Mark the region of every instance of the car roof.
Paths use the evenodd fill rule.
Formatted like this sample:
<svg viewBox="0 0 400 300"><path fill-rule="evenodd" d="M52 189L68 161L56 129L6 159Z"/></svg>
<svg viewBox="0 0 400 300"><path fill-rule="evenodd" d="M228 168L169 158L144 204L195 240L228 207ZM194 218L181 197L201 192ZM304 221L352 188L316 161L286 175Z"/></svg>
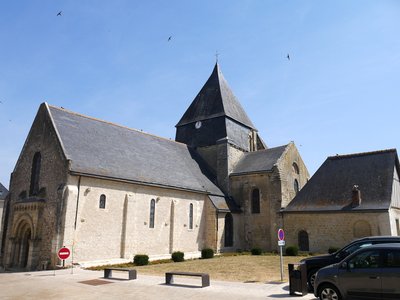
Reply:
<svg viewBox="0 0 400 300"><path fill-rule="evenodd" d="M400 243L382 243L380 244L376 244L365 247L363 247L360 249L358 250L369 249L400 249Z"/></svg>
<svg viewBox="0 0 400 300"><path fill-rule="evenodd" d="M399 240L400 242L400 236L367 236L369 237L365 237L354 240L353 242L364 241L370 240L372 241L377 240L381 241L382 240Z"/></svg>

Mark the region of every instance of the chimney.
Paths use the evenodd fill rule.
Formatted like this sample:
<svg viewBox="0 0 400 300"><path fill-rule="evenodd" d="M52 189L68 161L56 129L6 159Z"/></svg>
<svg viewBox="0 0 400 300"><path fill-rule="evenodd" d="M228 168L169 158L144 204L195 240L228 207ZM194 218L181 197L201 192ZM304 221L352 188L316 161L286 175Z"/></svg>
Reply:
<svg viewBox="0 0 400 300"><path fill-rule="evenodd" d="M361 192L358 185L353 185L352 192L352 202L351 204L352 208L359 206L361 203Z"/></svg>

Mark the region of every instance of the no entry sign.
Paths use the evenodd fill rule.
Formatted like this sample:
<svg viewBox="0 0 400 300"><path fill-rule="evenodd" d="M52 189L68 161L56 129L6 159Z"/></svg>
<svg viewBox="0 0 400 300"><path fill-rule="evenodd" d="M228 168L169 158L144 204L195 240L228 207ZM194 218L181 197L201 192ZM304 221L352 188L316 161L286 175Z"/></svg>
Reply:
<svg viewBox="0 0 400 300"><path fill-rule="evenodd" d="M284 230L283 229L279 229L278 232L278 239L279 241L283 241L285 238Z"/></svg>
<svg viewBox="0 0 400 300"><path fill-rule="evenodd" d="M60 249L59 248L58 255L59 259L63 260L67 259L70 255L70 250L68 248L64 247Z"/></svg>

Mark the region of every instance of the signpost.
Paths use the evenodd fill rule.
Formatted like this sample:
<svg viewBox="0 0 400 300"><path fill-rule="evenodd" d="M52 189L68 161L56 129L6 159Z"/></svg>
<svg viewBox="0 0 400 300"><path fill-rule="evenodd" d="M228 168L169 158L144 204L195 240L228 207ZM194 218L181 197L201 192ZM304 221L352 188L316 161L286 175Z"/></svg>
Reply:
<svg viewBox="0 0 400 300"><path fill-rule="evenodd" d="M284 237L285 239L285 234L283 229L279 229L278 232L278 245L280 248L280 263L281 277L281 281L283 281L283 246L285 246L285 242Z"/></svg>
<svg viewBox="0 0 400 300"><path fill-rule="evenodd" d="M68 248L64 247L63 246L60 250L59 248L58 254L57 252L59 259L63 261L63 267L65 267L65 259L67 259L70 255L70 250Z"/></svg>

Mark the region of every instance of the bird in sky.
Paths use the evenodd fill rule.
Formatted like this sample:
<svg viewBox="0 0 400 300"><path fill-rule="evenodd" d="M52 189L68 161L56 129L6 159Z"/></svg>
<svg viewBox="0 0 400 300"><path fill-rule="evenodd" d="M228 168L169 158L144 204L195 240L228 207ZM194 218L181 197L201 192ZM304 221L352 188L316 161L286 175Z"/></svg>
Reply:
<svg viewBox="0 0 400 300"><path fill-rule="evenodd" d="M169 36L168 40L169 42L172 38L172 36Z"/></svg>
<svg viewBox="0 0 400 300"><path fill-rule="evenodd" d="M57 16L61 16L62 15L62 11L59 11L57 15Z"/></svg>
<svg viewBox="0 0 400 300"><path fill-rule="evenodd" d="M290 60L290 56L291 55L287 54L287 59Z"/></svg>

